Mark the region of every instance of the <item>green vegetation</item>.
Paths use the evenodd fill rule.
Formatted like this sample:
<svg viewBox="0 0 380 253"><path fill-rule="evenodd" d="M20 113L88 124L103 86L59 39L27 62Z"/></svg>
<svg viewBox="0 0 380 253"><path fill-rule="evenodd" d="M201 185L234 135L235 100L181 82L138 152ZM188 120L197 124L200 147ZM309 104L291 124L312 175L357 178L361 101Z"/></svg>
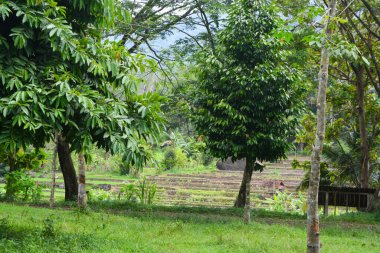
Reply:
<svg viewBox="0 0 380 253"><path fill-rule="evenodd" d="M153 208L136 206L132 207L119 206L114 209L101 209L97 212L82 212L75 210L53 209L43 209L34 207L0 204L0 247L7 252L135 252L255 252L303 252L303 244L306 239L304 231L305 218L301 216L293 216L277 213L258 211L254 210L252 214L254 222L250 225L245 225L240 221L241 209L180 208L158 207ZM322 236L324 252L349 253L363 252L370 253L377 253L380 249L380 243L378 239L380 232L380 225L371 223L380 221L380 216L368 214L342 216L338 218L333 217L323 221ZM69 241L71 248L66 248Z"/></svg>
<svg viewBox="0 0 380 253"><path fill-rule="evenodd" d="M379 252L379 213L363 213L353 207L335 207L339 216L318 218L322 211L317 200L320 185L373 189L365 212L380 211L380 2L376 0L328 0L324 1L290 0L0 0L0 202L0 245L0 252L278 252L303 252L306 240L308 253L329 252ZM298 159L291 167L290 155L307 155ZM242 225L242 214L248 224L252 215L253 225Z"/></svg>

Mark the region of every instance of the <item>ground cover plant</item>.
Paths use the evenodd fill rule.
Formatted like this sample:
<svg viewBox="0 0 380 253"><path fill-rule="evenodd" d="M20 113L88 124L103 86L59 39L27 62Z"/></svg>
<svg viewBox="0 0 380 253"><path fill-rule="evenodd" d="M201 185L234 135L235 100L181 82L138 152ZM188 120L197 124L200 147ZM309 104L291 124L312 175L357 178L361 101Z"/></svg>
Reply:
<svg viewBox="0 0 380 253"><path fill-rule="evenodd" d="M254 210L252 214L253 220L252 225L246 225L241 222L242 209L225 209L164 207L130 206L99 207L89 212L81 212L74 208L54 209L7 204L1 203L0 208L0 247L7 252L258 252L303 252L306 236L304 232L305 216L289 215L280 213L259 211ZM373 214L350 214L339 218L331 217L323 221L322 236L324 252L348 253L355 252L377 253L380 249L380 243L378 239L380 232L380 216Z"/></svg>

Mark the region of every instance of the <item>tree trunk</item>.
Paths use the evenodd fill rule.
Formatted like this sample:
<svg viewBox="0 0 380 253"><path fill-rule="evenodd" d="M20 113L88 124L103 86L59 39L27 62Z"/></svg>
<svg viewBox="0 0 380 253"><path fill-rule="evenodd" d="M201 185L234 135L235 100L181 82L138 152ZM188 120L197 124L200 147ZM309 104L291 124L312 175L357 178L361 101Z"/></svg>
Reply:
<svg viewBox="0 0 380 253"><path fill-rule="evenodd" d="M68 143L67 143L63 140L62 136L59 136L58 141L58 145L57 147L60 166L63 175L65 188L65 200L68 201L73 201L77 200L78 192L78 185L77 178L70 151Z"/></svg>
<svg viewBox="0 0 380 253"><path fill-rule="evenodd" d="M18 168L16 166L16 152L10 152L7 156L7 163L10 169L9 170L10 173L16 171L17 171ZM11 200L13 199L14 192L10 190L9 191L9 187L7 187L5 195L6 199ZM13 184L12 180L10 180L6 183L9 185Z"/></svg>
<svg viewBox="0 0 380 253"><path fill-rule="evenodd" d="M320 164L321 156L325 134L326 119L325 115L326 111L326 93L328 78L329 54L327 42L330 40L332 32L330 28L330 20L334 17L336 9L336 0L329 0L328 7L328 18L326 19L324 27L325 31L326 39L322 47L321 53L320 70L318 77L319 80L317 106L317 130L312 153L311 164L311 171L309 183L308 196L307 223L307 253L319 253L320 251L319 222L318 209L318 195L320 176Z"/></svg>
<svg viewBox="0 0 380 253"><path fill-rule="evenodd" d="M376 212L380 212L380 188L378 188L374 194L374 195L370 197L368 201L369 201L368 209L365 211Z"/></svg>
<svg viewBox="0 0 380 253"><path fill-rule="evenodd" d="M250 159L247 158L246 161L246 169L244 170L250 171L250 176L246 178L246 190L245 213L244 217L245 221L246 224L250 224L251 217L250 216L251 209L250 204L250 196L251 182L251 178L253 170L254 162Z"/></svg>
<svg viewBox="0 0 380 253"><path fill-rule="evenodd" d="M78 165L79 177L78 202L78 206L81 208L85 208L87 204L87 199L85 183L85 160L83 154L83 152L80 152L78 156Z"/></svg>
<svg viewBox="0 0 380 253"><path fill-rule="evenodd" d="M57 165L56 161L58 149L58 138L59 134L57 133L56 132L55 139L55 145L53 154L52 169L52 175L51 190L49 206L52 207L54 206L55 190L55 179L56 163Z"/></svg>
<svg viewBox="0 0 380 253"><path fill-rule="evenodd" d="M253 171L253 166L254 162L251 160L252 161L248 161L251 159L246 158L246 164L243 176L242 181L240 188L239 193L235 201L234 206L235 207L244 207L246 206L247 194L247 186L250 186L251 179Z"/></svg>
<svg viewBox="0 0 380 253"><path fill-rule="evenodd" d="M361 188L369 188L369 151L370 149L368 140L368 136L366 127L365 114L364 102L365 98L364 99L365 93L365 86L363 81L363 77L364 69L363 67L356 69L355 73L357 78L356 83L356 93L358 105L359 127L360 131L361 151L361 161L360 180Z"/></svg>

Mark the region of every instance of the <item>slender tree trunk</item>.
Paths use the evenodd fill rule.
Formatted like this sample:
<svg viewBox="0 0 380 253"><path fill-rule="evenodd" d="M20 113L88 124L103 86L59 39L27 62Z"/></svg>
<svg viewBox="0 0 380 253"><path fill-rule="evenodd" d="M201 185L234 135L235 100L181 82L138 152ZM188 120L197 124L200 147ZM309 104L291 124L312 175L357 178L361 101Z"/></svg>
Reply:
<svg viewBox="0 0 380 253"><path fill-rule="evenodd" d="M356 83L356 93L358 104L359 128L360 132L361 150L361 162L360 179L360 183L362 188L369 188L369 151L370 149L368 140L368 136L366 127L365 114L364 102L365 98L365 87L363 78L364 68L362 67L356 70L355 73L357 78Z"/></svg>
<svg viewBox="0 0 380 253"><path fill-rule="evenodd" d="M320 164L321 156L325 135L326 117L325 119L326 107L326 93L328 78L329 54L327 42L330 40L332 32L330 28L330 21L335 16L336 6L336 0L329 0L328 5L328 17L325 22L324 26L325 30L326 40L322 46L321 55L319 78L317 106L317 130L311 158L311 171L309 183L308 196L307 223L307 253L320 253L320 247L318 205L318 195L320 176Z"/></svg>
<svg viewBox="0 0 380 253"><path fill-rule="evenodd" d="M73 201L77 200L78 192L78 185L76 173L75 168L73 164L69 147L69 144L64 141L62 137L63 136L59 136L58 141L58 150L57 148L59 160L61 170L63 175L65 188L65 200L68 201Z"/></svg>
<svg viewBox="0 0 380 253"><path fill-rule="evenodd" d="M250 185L252 175L253 171L254 160L248 161L251 159L246 158L246 164L243 176L242 181L239 192L234 204L234 207L244 207L246 206L247 194L247 190Z"/></svg>
<svg viewBox="0 0 380 253"><path fill-rule="evenodd" d="M56 161L58 149L58 138L59 134L57 133L56 132L55 139L55 145L53 154L52 169L52 177L51 188L50 199L49 206L52 207L54 206L55 192L55 176L56 166L57 162Z"/></svg>
<svg viewBox="0 0 380 253"><path fill-rule="evenodd" d="M78 156L78 166L79 176L78 201L78 206L82 208L86 207L87 205L87 200L85 180L85 160L83 154L83 152L80 152Z"/></svg>
<svg viewBox="0 0 380 253"><path fill-rule="evenodd" d="M10 152L7 157L7 163L10 169L9 168L9 172L12 172L17 171L16 162L16 152ZM14 192L10 190L9 191L9 187L7 187L5 197L6 195L6 199L11 200L13 199ZM11 180L6 183L9 185L13 184L13 182Z"/></svg>

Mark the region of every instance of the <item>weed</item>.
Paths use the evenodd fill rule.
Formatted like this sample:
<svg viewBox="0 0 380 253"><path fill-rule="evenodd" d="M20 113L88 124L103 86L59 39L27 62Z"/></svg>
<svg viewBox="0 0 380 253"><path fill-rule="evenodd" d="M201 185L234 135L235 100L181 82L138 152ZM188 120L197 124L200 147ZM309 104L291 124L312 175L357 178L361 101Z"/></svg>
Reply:
<svg viewBox="0 0 380 253"><path fill-rule="evenodd" d="M8 231L9 231L11 227L9 219L9 217L5 217L1 219L0 220L0 239L5 238L9 237L8 236Z"/></svg>
<svg viewBox="0 0 380 253"><path fill-rule="evenodd" d="M46 218L48 219L45 219L43 225L42 236L47 237L55 237L56 235L56 230L54 224L54 220L50 218Z"/></svg>

